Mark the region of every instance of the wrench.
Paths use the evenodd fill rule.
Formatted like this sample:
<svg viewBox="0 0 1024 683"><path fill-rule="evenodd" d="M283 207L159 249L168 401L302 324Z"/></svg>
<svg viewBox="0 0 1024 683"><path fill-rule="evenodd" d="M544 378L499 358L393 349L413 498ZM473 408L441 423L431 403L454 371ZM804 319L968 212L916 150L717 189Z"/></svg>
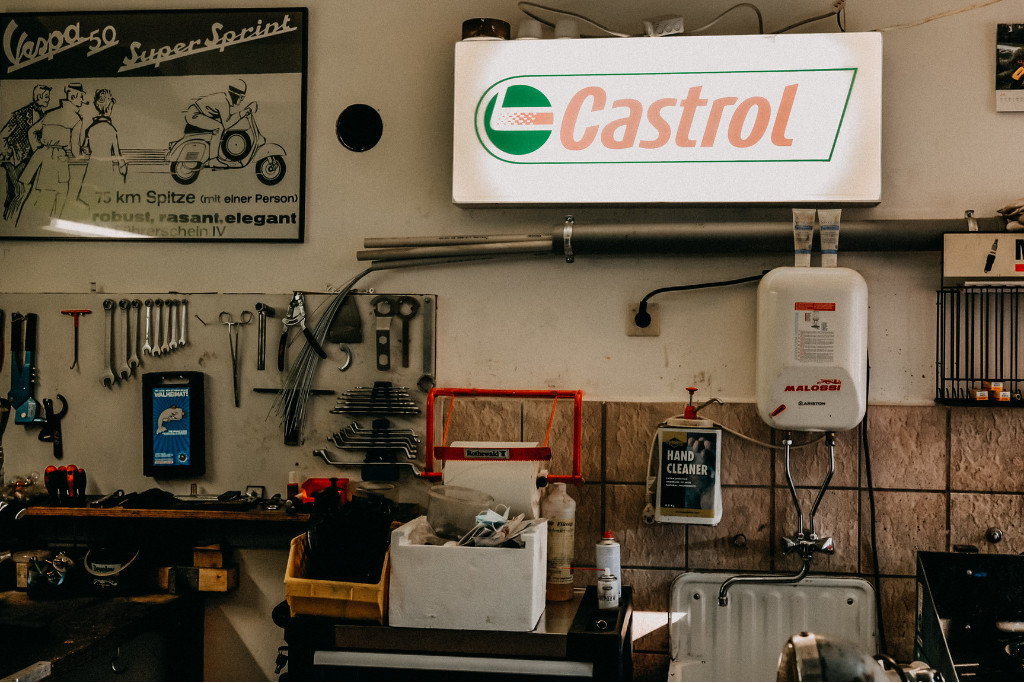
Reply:
<svg viewBox="0 0 1024 683"><path fill-rule="evenodd" d="M128 359L128 365L133 370L141 365L138 353L141 310L142 303L140 299L131 300L131 306L130 311L134 311L134 324L129 316L129 335L132 339L129 347L130 351L130 355Z"/></svg>
<svg viewBox="0 0 1024 683"><path fill-rule="evenodd" d="M423 356L423 373L416 385L423 391L427 392L434 387L434 374L433 370L434 352L433 348L434 336L434 302L432 297L428 296L423 298L423 340L422 344Z"/></svg>
<svg viewBox="0 0 1024 683"><path fill-rule="evenodd" d="M154 336L153 355L159 357L163 352L163 307L164 303L162 299L156 299L154 302L155 308L155 331Z"/></svg>
<svg viewBox="0 0 1024 683"><path fill-rule="evenodd" d="M121 310L121 337L124 341L124 345L121 348L121 362L118 369L118 373L121 379L127 380L132 373L127 361L129 344L130 344L129 329L128 321L130 306L130 300L123 299L118 302L118 305Z"/></svg>
<svg viewBox="0 0 1024 683"><path fill-rule="evenodd" d="M114 322L113 311L116 304L112 299L107 299L103 301L103 305L105 312L105 347L104 369L101 379L102 385L106 387L112 387L119 380L113 370L113 352Z"/></svg>
<svg viewBox="0 0 1024 683"><path fill-rule="evenodd" d="M146 308L145 343L142 349L142 353L145 355L153 355L153 347L151 343L151 334L152 330L151 317L152 310L154 303L152 299L147 299L144 304Z"/></svg>
<svg viewBox="0 0 1024 683"><path fill-rule="evenodd" d="M188 342L187 337L187 310L188 302L185 298L180 301L180 311L181 315L180 326L180 337L178 340L178 346L181 347L186 346Z"/></svg>
<svg viewBox="0 0 1024 683"><path fill-rule="evenodd" d="M170 343L170 324L171 300L165 300L161 317L161 329L162 327L160 348L161 350L161 355L165 355L171 350Z"/></svg>
<svg viewBox="0 0 1024 683"><path fill-rule="evenodd" d="M177 325L179 300L170 300L167 302L168 308L170 337L169 342L169 346L170 350L176 350L178 345Z"/></svg>

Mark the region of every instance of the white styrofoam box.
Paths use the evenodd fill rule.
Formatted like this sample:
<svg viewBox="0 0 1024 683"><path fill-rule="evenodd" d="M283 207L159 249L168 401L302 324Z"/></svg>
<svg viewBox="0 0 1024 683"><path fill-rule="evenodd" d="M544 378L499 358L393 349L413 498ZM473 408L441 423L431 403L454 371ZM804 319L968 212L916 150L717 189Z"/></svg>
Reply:
<svg viewBox="0 0 1024 683"><path fill-rule="evenodd" d="M526 544L523 548L493 548L415 545L410 542L410 533L416 524L425 524L425 517L421 517L392 531L389 606L389 622L390 626L478 630L530 631L535 628L544 610L547 552L547 522L540 523L522 534Z"/></svg>
<svg viewBox="0 0 1024 683"><path fill-rule="evenodd" d="M670 655L669 681L774 681L779 657L788 638L802 631L824 634L850 642L870 656L878 650L874 603L874 589L864 579L812 576L795 583L739 583L730 587L727 606L719 606L718 597L721 584L733 574L691 572L678 575L670 589Z"/></svg>

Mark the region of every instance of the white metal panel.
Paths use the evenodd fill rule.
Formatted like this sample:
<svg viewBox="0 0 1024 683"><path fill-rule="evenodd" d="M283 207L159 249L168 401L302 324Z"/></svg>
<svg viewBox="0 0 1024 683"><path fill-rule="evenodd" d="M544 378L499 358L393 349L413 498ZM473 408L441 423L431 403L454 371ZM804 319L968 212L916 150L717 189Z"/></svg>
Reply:
<svg viewBox="0 0 1024 683"><path fill-rule="evenodd" d="M669 592L671 661L669 681L774 681L779 656L787 639L794 634L807 631L847 640L872 655L878 649L873 588L866 580L853 578L809 577L796 584L742 583L730 587L727 606L718 606L718 594L722 584L732 573L683 573L674 581Z"/></svg>

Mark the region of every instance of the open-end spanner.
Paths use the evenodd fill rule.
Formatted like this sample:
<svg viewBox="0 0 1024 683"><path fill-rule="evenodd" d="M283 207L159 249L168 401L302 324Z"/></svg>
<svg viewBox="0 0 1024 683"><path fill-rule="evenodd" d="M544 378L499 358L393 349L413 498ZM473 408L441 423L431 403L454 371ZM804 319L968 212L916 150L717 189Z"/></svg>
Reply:
<svg viewBox="0 0 1024 683"><path fill-rule="evenodd" d="M179 300L169 300L165 303L168 307L169 325L169 340L168 345L170 350L176 350L178 345L177 325L178 319L178 310Z"/></svg>
<svg viewBox="0 0 1024 683"><path fill-rule="evenodd" d="M178 346L182 347L188 344L187 335L187 314L188 300L182 299L180 302L180 325L179 332L180 336L178 340Z"/></svg>
<svg viewBox="0 0 1024 683"><path fill-rule="evenodd" d="M383 371L391 370L391 328L394 306L392 299L384 295L379 295L372 300L371 304L376 320L376 329L375 333L376 347L377 369Z"/></svg>
<svg viewBox="0 0 1024 683"><path fill-rule="evenodd" d="M423 373L417 382L417 386L426 393L435 386L433 369L434 353L433 347L434 337L434 299L427 295L423 300L423 310L422 314L423 322L422 339L423 361Z"/></svg>
<svg viewBox="0 0 1024 683"><path fill-rule="evenodd" d="M169 353L170 349L170 324L171 301L166 299L163 303L163 310L161 316L161 328L162 328L160 345L161 355Z"/></svg>
<svg viewBox="0 0 1024 683"><path fill-rule="evenodd" d="M129 378L132 370L128 363L129 332L130 328L128 321L130 306L130 300L123 299L118 301L118 305L121 310L121 333L120 338L123 342L121 349L120 359L121 361L118 367L118 374L121 379L125 380Z"/></svg>
<svg viewBox="0 0 1024 683"><path fill-rule="evenodd" d="M113 369L113 359L114 319L113 314L116 303L111 299L105 299L103 303L105 314L105 342L104 347L105 353L103 365L103 373L100 379L104 387L111 387L119 380Z"/></svg>
<svg viewBox="0 0 1024 683"><path fill-rule="evenodd" d="M409 354L409 344L410 340L409 329L409 321L416 315L420 308L420 303L416 298L406 295L398 298L395 303L395 313L401 321L402 347L402 367L408 368L410 363Z"/></svg>
<svg viewBox="0 0 1024 683"><path fill-rule="evenodd" d="M145 343L141 350L144 355L153 355L152 334L152 311L154 303L152 299L147 299L144 303L146 310Z"/></svg>
<svg viewBox="0 0 1024 683"><path fill-rule="evenodd" d="M163 307L164 303L162 299L156 299L154 302L155 309L154 314L155 318L154 327L155 331L154 335L153 348L152 352L154 356L161 356L163 352L163 338L164 334L163 317Z"/></svg>
<svg viewBox="0 0 1024 683"><path fill-rule="evenodd" d="M130 354L128 360L129 367L133 370L141 365L138 353L142 303L140 299L131 300L131 306L130 310L134 312L134 323L129 316L129 333L132 339L129 349Z"/></svg>

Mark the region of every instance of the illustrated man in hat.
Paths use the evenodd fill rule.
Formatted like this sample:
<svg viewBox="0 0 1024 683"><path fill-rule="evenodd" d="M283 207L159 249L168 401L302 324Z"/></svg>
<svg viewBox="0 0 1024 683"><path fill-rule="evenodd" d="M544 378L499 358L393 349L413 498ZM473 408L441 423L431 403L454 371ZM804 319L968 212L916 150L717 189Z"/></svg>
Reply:
<svg viewBox="0 0 1024 683"><path fill-rule="evenodd" d="M21 185L18 180L34 150L30 144L28 130L43 117L49 105L51 86L37 84L33 89L33 101L15 111L0 130L0 163L5 171L7 189L4 204L3 214L5 219L9 219L20 202Z"/></svg>
<svg viewBox="0 0 1024 683"><path fill-rule="evenodd" d="M21 183L29 189L18 213L18 225L27 220L48 223L50 217L60 217L68 194L70 176L68 159L80 157L83 137L83 120L79 110L86 104L84 86L80 83L71 83L65 87L65 96L58 107L49 111L28 130L29 143L34 151L20 178Z"/></svg>
<svg viewBox="0 0 1024 683"><path fill-rule="evenodd" d="M229 84L228 91L214 93L196 98L185 111L186 133L190 132L205 131L211 134L210 146L211 152L210 167L228 167L221 158L221 142L225 129L235 122L242 101L245 97L247 88L245 81L238 79ZM231 119L234 112L235 120Z"/></svg>

